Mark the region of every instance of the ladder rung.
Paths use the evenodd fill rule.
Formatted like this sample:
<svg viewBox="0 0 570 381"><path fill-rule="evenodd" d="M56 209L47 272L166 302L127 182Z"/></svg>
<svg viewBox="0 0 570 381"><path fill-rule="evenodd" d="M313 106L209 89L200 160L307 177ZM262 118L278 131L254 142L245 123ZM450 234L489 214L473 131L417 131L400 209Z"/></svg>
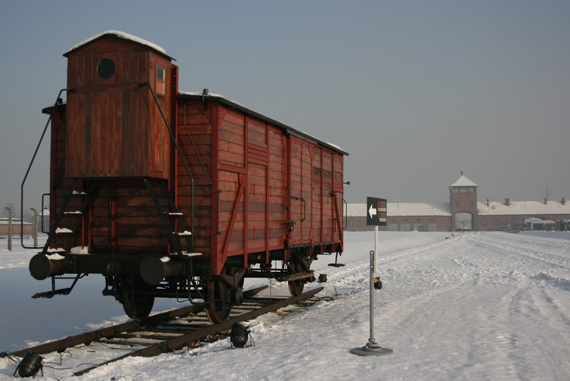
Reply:
<svg viewBox="0 0 570 381"><path fill-rule="evenodd" d="M183 216L184 214L180 212L169 212L168 214L172 216Z"/></svg>
<svg viewBox="0 0 570 381"><path fill-rule="evenodd" d="M72 212L64 212L64 214L69 215L82 215L84 214L80 211L74 211Z"/></svg>
<svg viewBox="0 0 570 381"><path fill-rule="evenodd" d="M73 231L67 228L57 228L55 232L57 234L73 234Z"/></svg>
<svg viewBox="0 0 570 381"><path fill-rule="evenodd" d="M180 236L188 236L192 235L192 233L187 231L183 231L185 232L174 233Z"/></svg>

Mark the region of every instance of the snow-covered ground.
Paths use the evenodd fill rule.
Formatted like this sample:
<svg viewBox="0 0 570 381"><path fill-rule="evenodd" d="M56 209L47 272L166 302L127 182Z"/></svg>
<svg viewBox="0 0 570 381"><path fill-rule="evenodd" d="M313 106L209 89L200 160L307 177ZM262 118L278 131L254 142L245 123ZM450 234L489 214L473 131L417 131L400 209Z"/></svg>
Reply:
<svg viewBox="0 0 570 381"><path fill-rule="evenodd" d="M316 273L328 274L327 288L321 295L337 295L334 301L320 301L307 310L281 318L273 313L248 322L256 345L243 349L223 350L230 346L227 339L192 350L185 350L152 358L130 358L96 369L80 378L87 380L222 380L335 380L356 379L379 380L456 380L460 379L541 380L570 380L570 233L456 233L453 238L450 233L379 232L378 273L384 284L383 290L375 290L375 338L380 345L393 349L395 354L378 357L360 357L350 353L350 348L365 346L369 336L369 251L373 248L374 236L373 232L350 232L345 235L345 254L340 258L346 267L333 268L326 265L335 258L323 257L315 263ZM49 289L49 281L37 282L28 275L27 264L35 251L23 250L14 244L15 251L9 252L1 239L0 260L0 351L13 351L31 344L75 334L125 320L121 306L111 297L102 297L103 278L93 275L83 279L70 296L57 296L50 300L31 300L32 293ZM98 344L93 346L86 359L72 349L66 353L45 355L45 380L72 380L71 374L85 367L78 364L97 362L118 352ZM8 359L0 359L0 379L11 379L17 364ZM166 300L156 304L155 311L181 306L172 301ZM271 293L285 292L286 284L271 285Z"/></svg>

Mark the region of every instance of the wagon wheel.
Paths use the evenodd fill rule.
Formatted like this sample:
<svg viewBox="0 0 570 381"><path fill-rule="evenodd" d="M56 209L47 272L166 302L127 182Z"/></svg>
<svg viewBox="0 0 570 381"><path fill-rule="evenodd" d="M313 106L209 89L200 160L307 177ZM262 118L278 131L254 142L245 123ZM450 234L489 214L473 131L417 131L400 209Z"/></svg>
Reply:
<svg viewBox="0 0 570 381"><path fill-rule="evenodd" d="M293 296L297 296L302 294L304 287L304 283L305 283L303 279L298 280L288 281L289 290L291 295ZM302 267L300 263L296 262L291 265L293 266L295 270L294 272L290 269L288 270L289 274L293 274L303 272Z"/></svg>
<svg viewBox="0 0 570 381"><path fill-rule="evenodd" d="M217 324L221 323L227 319L231 311L232 305L225 301L225 296L227 292L227 286L219 280L217 281L213 281L210 283L213 288L213 299L210 303L206 311L209 319L212 323Z"/></svg>
<svg viewBox="0 0 570 381"><path fill-rule="evenodd" d="M148 317L153 307L155 297L147 293L153 292L153 287L148 285L141 280L134 279L130 279L125 281L122 287L122 302L125 313L132 319L139 321Z"/></svg>

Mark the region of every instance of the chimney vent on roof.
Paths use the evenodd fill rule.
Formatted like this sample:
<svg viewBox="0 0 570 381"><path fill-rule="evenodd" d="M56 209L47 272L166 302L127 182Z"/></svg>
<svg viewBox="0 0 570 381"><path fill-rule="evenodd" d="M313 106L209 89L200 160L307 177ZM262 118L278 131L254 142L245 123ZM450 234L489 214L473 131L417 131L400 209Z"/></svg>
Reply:
<svg viewBox="0 0 570 381"><path fill-rule="evenodd" d="M563 197L561 200L561 204L564 205L565 205L565 200Z"/></svg>
<svg viewBox="0 0 570 381"><path fill-rule="evenodd" d="M505 198L505 206L509 206L510 205L510 201L509 198Z"/></svg>
<svg viewBox="0 0 570 381"><path fill-rule="evenodd" d="M544 203L546 206L547 202L547 198L544 198Z"/></svg>
<svg viewBox="0 0 570 381"><path fill-rule="evenodd" d="M489 206L489 199L487 199L486 205Z"/></svg>

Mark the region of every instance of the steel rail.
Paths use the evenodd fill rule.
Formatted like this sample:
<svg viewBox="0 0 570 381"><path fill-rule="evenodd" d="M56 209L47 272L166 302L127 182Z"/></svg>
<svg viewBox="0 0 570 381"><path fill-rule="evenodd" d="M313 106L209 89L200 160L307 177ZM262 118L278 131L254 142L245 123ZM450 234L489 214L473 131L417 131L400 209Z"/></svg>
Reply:
<svg viewBox="0 0 570 381"><path fill-rule="evenodd" d="M155 325L163 321L172 319L188 315L192 313L197 313L207 308L207 303L199 303L181 308L156 314L149 317L141 321L137 321L131 320L127 322L80 334L49 342L35 346L8 353L4 352L0 353L0 357L4 357L8 354L15 356L23 357L29 350L36 354L43 354L58 351L62 351L67 348L83 344L87 345L102 338L110 338L124 332L133 332L143 327ZM248 298L260 292L269 286L264 286L244 291L244 297Z"/></svg>
<svg viewBox="0 0 570 381"><path fill-rule="evenodd" d="M125 358L133 356L142 357L152 357L164 353L172 352L199 340L209 335L212 335L231 328L233 324L253 319L258 316L275 311L286 306L309 298L313 296L324 289L324 287L320 287L294 297L288 298L262 308L243 314L219 324L213 325L196 332L191 333L154 345L132 352L80 371L73 374L75 376L80 376L92 370L104 365L121 360Z"/></svg>

